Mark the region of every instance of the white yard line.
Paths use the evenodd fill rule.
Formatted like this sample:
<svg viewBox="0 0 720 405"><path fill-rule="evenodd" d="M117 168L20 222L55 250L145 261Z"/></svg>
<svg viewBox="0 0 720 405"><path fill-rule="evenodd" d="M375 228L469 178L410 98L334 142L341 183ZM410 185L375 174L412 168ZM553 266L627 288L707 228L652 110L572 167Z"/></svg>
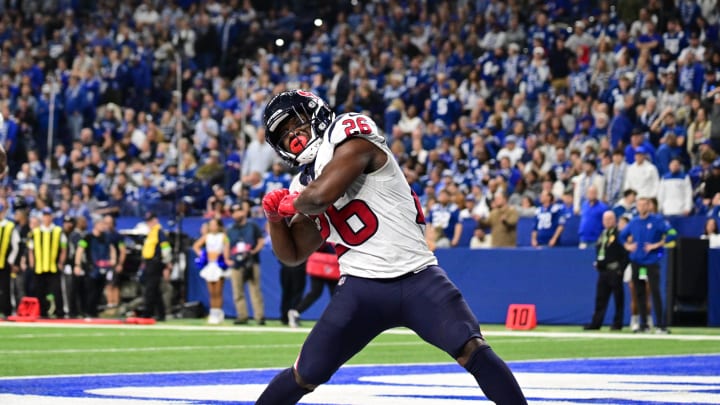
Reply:
<svg viewBox="0 0 720 405"><path fill-rule="evenodd" d="M196 345L174 346L139 347L113 348L89 348L67 349L32 349L4 350L0 349L0 356L5 355L27 355L66 354L89 353L116 353L139 352L175 351L198 350L205 349L205 350L232 349L262 349L285 348L299 348L300 344L243 344L239 345ZM375 342L371 345L375 347L410 346L417 346L426 345L426 343L421 341L413 342Z"/></svg>

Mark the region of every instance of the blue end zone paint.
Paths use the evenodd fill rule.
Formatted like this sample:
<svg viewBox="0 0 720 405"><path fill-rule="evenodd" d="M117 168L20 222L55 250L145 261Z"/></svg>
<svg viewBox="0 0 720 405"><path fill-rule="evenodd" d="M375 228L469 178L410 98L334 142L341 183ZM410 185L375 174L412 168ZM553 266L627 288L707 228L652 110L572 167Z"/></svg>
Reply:
<svg viewBox="0 0 720 405"><path fill-rule="evenodd" d="M0 394L37 395L49 397L98 398L128 398L120 396L90 395L87 390L123 387L172 387L210 385L265 384L276 374L278 370L238 370L233 371L101 375L92 376L19 378L0 379ZM616 374L631 376L705 376L712 377L720 375L720 355L606 359L583 359L509 362L513 372L528 373ZM441 364L437 365L387 365L341 367L329 384L380 385L391 383L361 381L360 378L381 375L394 375L452 373L464 372L457 364ZM692 382L684 382L679 378L676 384L686 385L689 392L720 393L720 385ZM431 396L424 394L416 398L449 399L471 401L481 400L482 396ZM647 405L659 403L618 398L609 402L620 404ZM573 398L571 403L590 404L609 403L608 399L584 399ZM190 401L183 402L201 404L244 404L250 402L220 401ZM530 402L548 400L563 401L558 398L529 398ZM154 401L164 398L153 397ZM655 384L651 382L642 384Z"/></svg>
<svg viewBox="0 0 720 405"><path fill-rule="evenodd" d="M720 355L705 356L701 355L687 356L653 357L647 358L594 359L577 359L547 362L513 362L509 365L513 371L532 372L547 372L592 373L646 375L669 375L716 376L720 374Z"/></svg>

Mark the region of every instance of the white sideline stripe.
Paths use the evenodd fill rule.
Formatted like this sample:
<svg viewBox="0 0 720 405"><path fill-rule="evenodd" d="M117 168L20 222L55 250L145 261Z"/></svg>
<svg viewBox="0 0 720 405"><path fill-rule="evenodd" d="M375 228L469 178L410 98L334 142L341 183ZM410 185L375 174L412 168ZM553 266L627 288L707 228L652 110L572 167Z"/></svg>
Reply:
<svg viewBox="0 0 720 405"><path fill-rule="evenodd" d="M42 379L95 377L144 375L189 374L202 374L224 372L264 371L271 370L279 370L284 367L264 367L229 369L199 370L163 371L131 372L113 373L63 374L25 376L8 376L0 377L0 381L7 380ZM594 360L640 359L654 358L697 357L708 357L720 355L720 352L716 353L682 354L660 355L592 357L585 359ZM417 366L458 365L453 362L420 362L418 363L368 364L344 364L342 368L367 367L373 367L377 368L390 367ZM579 358L550 358L546 359L535 359L507 361L511 366L512 363L557 362L575 361Z"/></svg>
<svg viewBox="0 0 720 405"><path fill-rule="evenodd" d="M109 337L113 338L122 337L130 337L147 338L145 331L138 331L134 333L130 332L109 331L107 332L85 333L74 333L70 334L66 333L31 333L6 336L1 339L4 341L18 339L22 340L26 339L61 338L73 338L96 337ZM169 330L168 333L156 333L152 335L153 338L158 337L178 337L177 333L171 333ZM237 332L213 332L211 336L237 336Z"/></svg>
<svg viewBox="0 0 720 405"><path fill-rule="evenodd" d="M205 332L214 331L245 333L261 333L268 332L308 334L312 328L297 328L262 326L218 326L164 325L160 324L150 325L128 325L124 324L98 325L90 323L86 324L25 323L11 322L0 322L0 327L23 327L64 328L99 328L106 329L147 330L196 331L201 331ZM555 338L592 338L615 339L662 340L701 341L720 341L720 334L707 335L695 334L672 334L664 335L599 332L554 332L532 331L481 331L485 337L510 337ZM416 335L413 331L403 328L395 328L382 333L389 335Z"/></svg>
<svg viewBox="0 0 720 405"><path fill-rule="evenodd" d="M242 345L196 345L174 346L119 348L60 349L6 350L0 350L0 355L26 355L37 354L41 355L50 354L65 354L88 353L114 353L137 352L176 351L196 350L203 349L211 350L224 349L261 349L284 348L299 348L300 344L258 344L256 345L248 344ZM416 346L425 345L427 343L420 341L414 342L378 342L372 343L372 346Z"/></svg>

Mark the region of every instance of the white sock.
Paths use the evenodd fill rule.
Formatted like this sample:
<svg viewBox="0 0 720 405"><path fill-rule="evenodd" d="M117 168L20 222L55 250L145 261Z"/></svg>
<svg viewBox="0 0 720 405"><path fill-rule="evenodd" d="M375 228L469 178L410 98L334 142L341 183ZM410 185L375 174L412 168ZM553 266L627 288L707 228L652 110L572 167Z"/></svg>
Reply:
<svg viewBox="0 0 720 405"><path fill-rule="evenodd" d="M217 315L219 322L219 323L223 322L225 318L224 315L224 311L220 308L218 308L217 311Z"/></svg>
<svg viewBox="0 0 720 405"><path fill-rule="evenodd" d="M653 316L652 315L648 315L646 319L647 319L647 324L649 328L653 328L654 326Z"/></svg>
<svg viewBox="0 0 720 405"><path fill-rule="evenodd" d="M640 320L639 315L631 315L631 319L630 324L631 328L638 328L640 323Z"/></svg>

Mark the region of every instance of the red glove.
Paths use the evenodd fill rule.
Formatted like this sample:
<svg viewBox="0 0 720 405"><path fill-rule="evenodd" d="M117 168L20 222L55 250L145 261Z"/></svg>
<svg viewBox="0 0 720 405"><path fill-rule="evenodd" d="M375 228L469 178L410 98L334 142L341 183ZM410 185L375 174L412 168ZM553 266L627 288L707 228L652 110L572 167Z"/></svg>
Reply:
<svg viewBox="0 0 720 405"><path fill-rule="evenodd" d="M291 217L298 213L294 206L294 202L300 194L299 192L295 192L285 195L284 198L280 202L277 210L280 215L284 217Z"/></svg>
<svg viewBox="0 0 720 405"><path fill-rule="evenodd" d="M289 191L286 189L277 189L270 192L265 195L262 201L263 208L266 218L271 222L279 222L283 219L283 215L279 214L278 210L281 202L288 195Z"/></svg>

